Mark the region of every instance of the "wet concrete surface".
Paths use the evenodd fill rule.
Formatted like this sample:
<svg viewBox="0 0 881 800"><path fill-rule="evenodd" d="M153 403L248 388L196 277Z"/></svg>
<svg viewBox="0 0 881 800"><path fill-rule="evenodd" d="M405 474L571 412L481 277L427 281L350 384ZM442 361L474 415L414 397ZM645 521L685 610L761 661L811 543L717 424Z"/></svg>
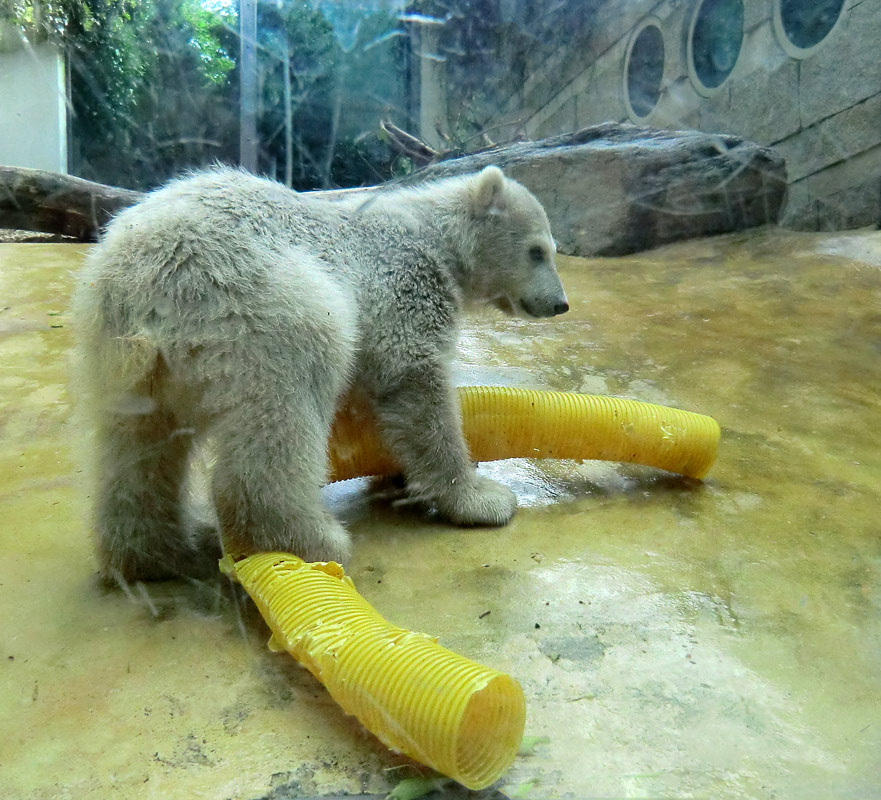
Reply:
<svg viewBox="0 0 881 800"><path fill-rule="evenodd" d="M391 621L439 636L442 644L517 676L528 698L527 734L548 738L516 763L495 789L517 797L881 798L881 400L881 233L795 234L770 230L675 245L635 257L599 260L560 259L573 311L556 320L529 322L483 313L465 325L457 370L461 383L495 383L621 395L714 415L724 430L718 462L702 484L644 468L600 463L507 461L480 467L516 490L522 506L511 525L497 530L460 530L368 495L361 480L328 487L328 500L355 532L356 548L349 570L362 593ZM134 585L128 593L98 587L66 380L72 325L65 312L73 274L86 248L68 244L0 245L0 693L0 785L8 798L274 798L342 794L382 794L416 769L365 733L290 656L268 652L265 627L245 596L224 582Z"/></svg>

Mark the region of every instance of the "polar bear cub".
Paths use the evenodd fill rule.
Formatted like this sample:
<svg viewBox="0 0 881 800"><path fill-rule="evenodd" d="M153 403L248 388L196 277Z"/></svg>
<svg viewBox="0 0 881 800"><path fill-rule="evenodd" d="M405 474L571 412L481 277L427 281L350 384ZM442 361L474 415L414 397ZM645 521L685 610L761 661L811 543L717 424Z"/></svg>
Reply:
<svg viewBox="0 0 881 800"><path fill-rule="evenodd" d="M87 258L74 295L73 309L78 338L80 396L96 435L94 517L102 573L111 580L155 579L200 572L218 552L201 541L188 517L184 487L194 441L209 434L216 459L209 481L222 539L241 552L281 549L311 560L346 560L350 550L349 534L323 506L319 491L326 479L328 433L340 398L353 387L369 400L385 442L401 466L409 494L459 525L504 525L513 515L517 502L511 490L477 474L469 459L450 375L460 313L467 303L486 303L516 315L550 318L569 309L554 263L555 246L545 212L533 194L492 166L475 175L447 179L412 189L386 189L333 201L292 192L280 184L224 167L174 181L118 215Z"/></svg>

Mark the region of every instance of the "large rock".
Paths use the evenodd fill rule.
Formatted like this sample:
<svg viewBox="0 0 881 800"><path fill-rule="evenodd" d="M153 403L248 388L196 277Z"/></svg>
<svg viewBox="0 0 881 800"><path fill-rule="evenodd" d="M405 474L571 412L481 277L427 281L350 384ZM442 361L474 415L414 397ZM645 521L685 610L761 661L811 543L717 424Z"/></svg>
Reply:
<svg viewBox="0 0 881 800"><path fill-rule="evenodd" d="M534 192L546 208L561 253L584 256L628 254L683 239L738 230L777 222L786 191L785 160L770 149L732 136L694 132L668 132L626 124L606 123L569 134L532 142L519 143L430 165L409 177L407 181L420 181L478 170L495 163Z"/></svg>
<svg viewBox="0 0 881 800"><path fill-rule="evenodd" d="M540 141L517 143L431 164L397 183L410 184L475 171L494 163L532 190L545 205L560 252L573 255L620 255L683 239L738 230L778 221L785 192L786 176L784 160L770 149L730 136L689 132L667 132L626 124L608 123ZM40 171L0 167L0 227L61 233L92 241L112 214L141 198L140 193ZM353 190L313 194L332 199ZM366 194L384 187L355 190Z"/></svg>

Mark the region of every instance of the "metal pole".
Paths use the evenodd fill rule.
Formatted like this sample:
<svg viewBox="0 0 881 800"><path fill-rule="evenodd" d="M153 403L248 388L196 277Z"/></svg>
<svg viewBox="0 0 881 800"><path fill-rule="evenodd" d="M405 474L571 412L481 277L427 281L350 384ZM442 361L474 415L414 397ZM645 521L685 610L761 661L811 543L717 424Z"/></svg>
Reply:
<svg viewBox="0 0 881 800"><path fill-rule="evenodd" d="M256 49L257 25L257 0L239 0L240 43L240 164L245 170L257 172L258 141L257 136L257 103L258 83Z"/></svg>

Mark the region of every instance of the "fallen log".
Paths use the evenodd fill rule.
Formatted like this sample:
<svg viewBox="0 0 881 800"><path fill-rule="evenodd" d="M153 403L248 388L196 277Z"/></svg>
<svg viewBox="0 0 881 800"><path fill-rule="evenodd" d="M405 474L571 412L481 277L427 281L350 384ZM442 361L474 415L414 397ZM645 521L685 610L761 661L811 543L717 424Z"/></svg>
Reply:
<svg viewBox="0 0 881 800"><path fill-rule="evenodd" d="M116 212L137 202L144 195L139 192L113 187L71 176L40 170L0 166L0 228L35 231L70 236L83 241L95 241L102 228Z"/></svg>
<svg viewBox="0 0 881 800"><path fill-rule="evenodd" d="M733 136L695 132L671 132L618 123L608 123L540 141L515 143L434 162L395 182L408 185L478 170L495 163L534 192L546 208L561 253L580 256L617 255L640 251L678 240L745 229L778 221L785 194L786 176L784 159L769 149ZM143 193L36 170L0 166L0 228L14 228L68 235L84 241L94 241L113 214L141 199ZM311 193L329 199L347 194L348 190ZM355 190L366 193L383 189L386 185Z"/></svg>

